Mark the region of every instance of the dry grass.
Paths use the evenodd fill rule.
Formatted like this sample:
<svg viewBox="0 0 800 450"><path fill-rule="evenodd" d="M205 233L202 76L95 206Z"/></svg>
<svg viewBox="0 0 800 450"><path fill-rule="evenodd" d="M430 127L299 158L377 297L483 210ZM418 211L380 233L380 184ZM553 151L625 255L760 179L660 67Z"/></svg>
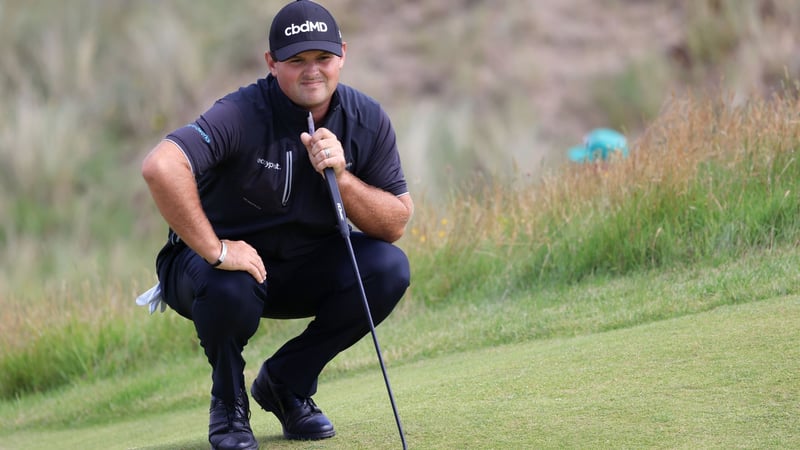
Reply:
<svg viewBox="0 0 800 450"><path fill-rule="evenodd" d="M416 214L410 234L402 243L416 259L416 269L429 277L412 287L413 294L435 302L465 288L495 292L550 279L578 279L596 270L620 272L674 264L712 256L723 241L729 252L748 251L749 246L775 245L775 234L794 235L794 219L787 219L800 198L794 179L798 170L794 155L800 148L800 105L797 87L791 87L781 96L741 103L728 96L675 98L632 146L630 158L593 164L566 166L533 183L523 175L499 180L479 180L456 193L445 207L423 204ZM750 204L766 208L762 211L750 208ZM786 226L782 231L768 228Z"/></svg>

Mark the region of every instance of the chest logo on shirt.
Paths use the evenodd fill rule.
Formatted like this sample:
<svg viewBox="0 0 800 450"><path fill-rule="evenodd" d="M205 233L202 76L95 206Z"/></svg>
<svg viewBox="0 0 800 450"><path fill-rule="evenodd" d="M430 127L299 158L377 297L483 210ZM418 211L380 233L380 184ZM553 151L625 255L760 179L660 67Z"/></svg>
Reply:
<svg viewBox="0 0 800 450"><path fill-rule="evenodd" d="M255 161L259 164L269 170L273 170L280 171L281 167L280 163L276 162L269 161L263 158L259 158Z"/></svg>

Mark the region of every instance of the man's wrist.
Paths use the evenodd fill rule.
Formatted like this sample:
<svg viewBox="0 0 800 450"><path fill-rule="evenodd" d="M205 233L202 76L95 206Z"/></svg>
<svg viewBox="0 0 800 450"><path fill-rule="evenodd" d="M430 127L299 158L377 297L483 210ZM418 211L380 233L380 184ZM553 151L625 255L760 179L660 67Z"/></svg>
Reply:
<svg viewBox="0 0 800 450"><path fill-rule="evenodd" d="M221 249L220 254L216 261L212 263L212 267L217 267L221 265L224 261L226 257L227 253L227 246L225 242L224 241L220 241L221 245Z"/></svg>

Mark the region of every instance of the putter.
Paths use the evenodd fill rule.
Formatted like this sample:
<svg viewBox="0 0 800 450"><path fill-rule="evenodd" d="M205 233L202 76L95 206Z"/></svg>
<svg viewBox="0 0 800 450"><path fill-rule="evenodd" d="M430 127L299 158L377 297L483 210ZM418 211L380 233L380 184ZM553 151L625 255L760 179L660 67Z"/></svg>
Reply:
<svg viewBox="0 0 800 450"><path fill-rule="evenodd" d="M350 238L349 227L347 222L343 204L336 180L334 170L330 167L324 168L324 176L326 180L333 205L338 221L338 228L346 244L359 288L363 302L363 304L377 356L383 376L403 448L405 450L407 446L402 426L388 377L379 344L363 284ZM315 130L314 120L310 111L308 117L308 130L309 134L313 135Z"/></svg>

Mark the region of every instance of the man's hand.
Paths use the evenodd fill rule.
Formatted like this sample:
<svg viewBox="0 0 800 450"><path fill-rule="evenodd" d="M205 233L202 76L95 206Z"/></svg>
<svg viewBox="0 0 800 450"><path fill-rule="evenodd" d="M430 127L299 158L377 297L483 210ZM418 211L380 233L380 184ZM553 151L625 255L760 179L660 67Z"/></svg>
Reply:
<svg viewBox="0 0 800 450"><path fill-rule="evenodd" d="M333 169L337 179L345 171L346 163L343 147L337 137L329 130L325 128L318 128L312 136L306 132L302 133L300 137L307 150L311 163L319 174L323 174L325 169L329 167Z"/></svg>
<svg viewBox="0 0 800 450"><path fill-rule="evenodd" d="M252 275L257 282L262 283L266 280L267 272L262 259L251 245L244 241L236 241L224 240L227 246L227 253L222 264L216 267L219 269L233 271L245 271Z"/></svg>

